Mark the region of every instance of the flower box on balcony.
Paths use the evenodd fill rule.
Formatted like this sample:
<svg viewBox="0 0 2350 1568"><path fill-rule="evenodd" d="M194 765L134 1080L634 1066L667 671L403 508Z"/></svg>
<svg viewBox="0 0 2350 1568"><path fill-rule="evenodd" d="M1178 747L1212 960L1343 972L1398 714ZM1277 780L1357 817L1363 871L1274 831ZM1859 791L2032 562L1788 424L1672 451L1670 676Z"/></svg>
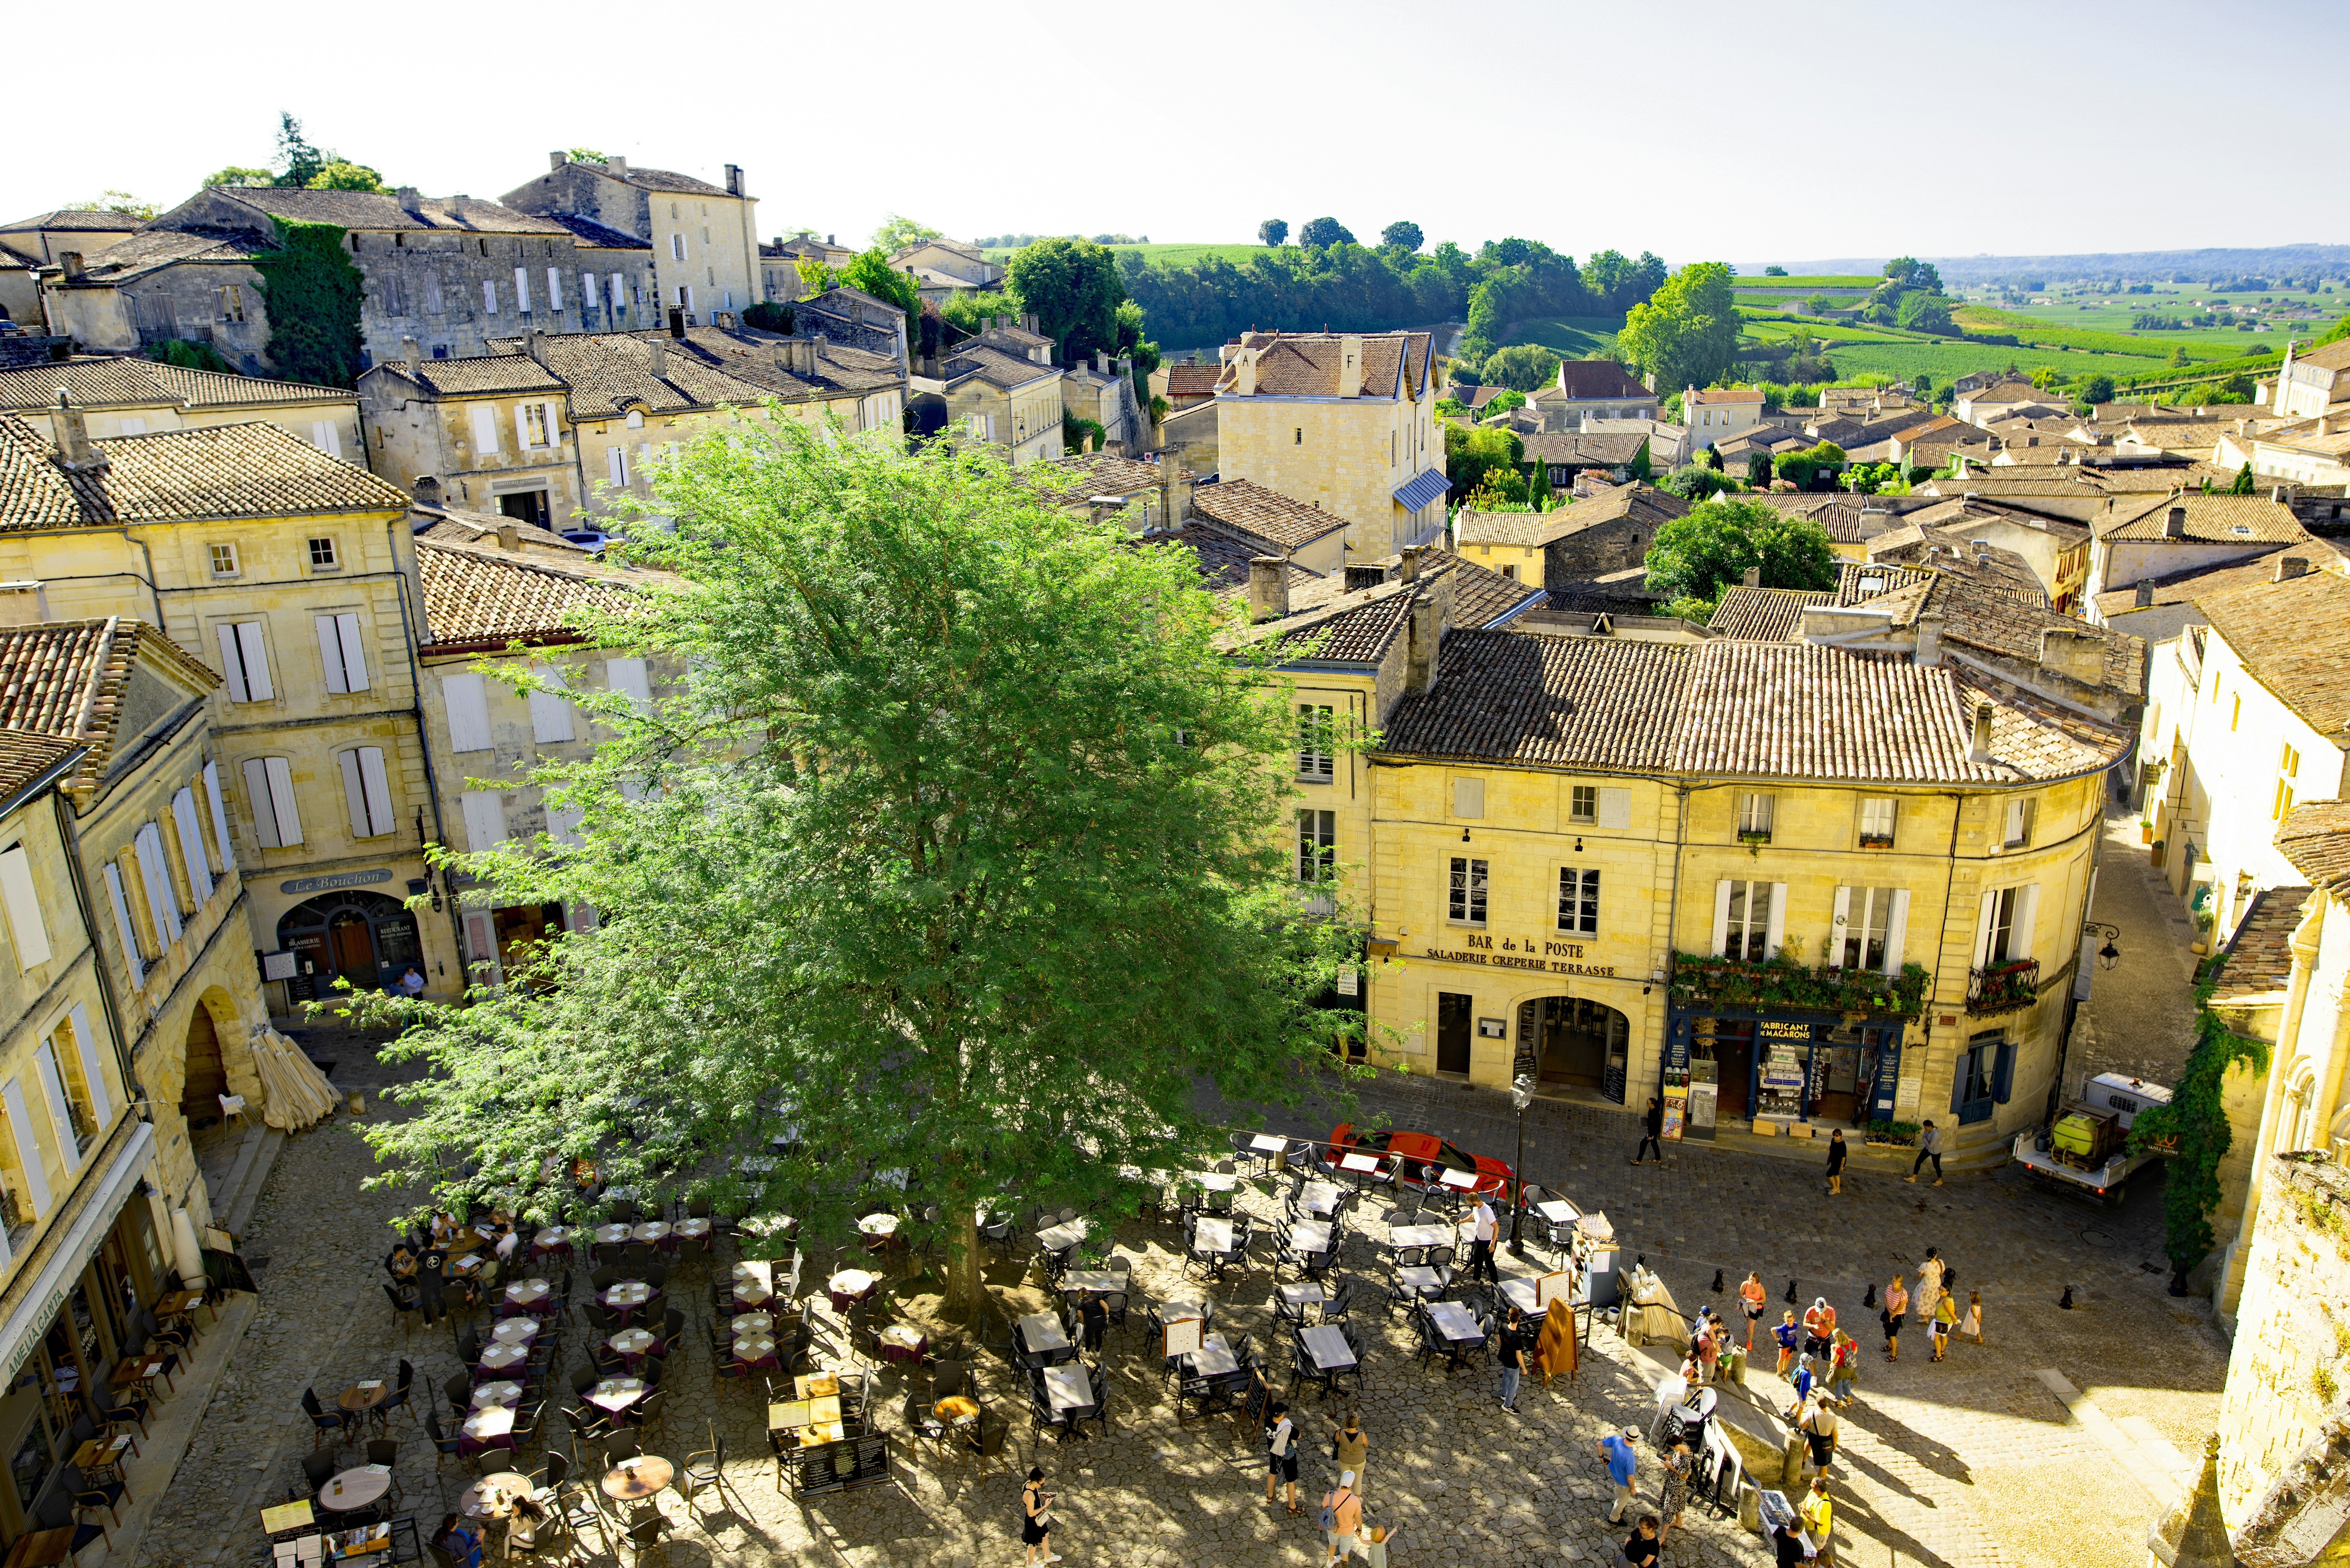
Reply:
<svg viewBox="0 0 2350 1568"><path fill-rule="evenodd" d="M1850 1019L1867 1016L1915 1016L1921 1012L1930 976L1921 964L1905 964L1898 977L1858 969L1811 968L1783 960L1753 962L1721 957L1676 954L1672 992L1680 1002L1738 1008L1766 1009L1779 1007L1836 1013Z"/></svg>
<svg viewBox="0 0 2350 1568"><path fill-rule="evenodd" d="M1772 839L1772 834L1769 829L1762 830L1741 830L1737 835L1737 838L1740 843L1749 845L1768 845Z"/></svg>
<svg viewBox="0 0 2350 1568"><path fill-rule="evenodd" d="M1966 1011L1971 1015L1982 1016L2023 1009L2036 1002L2040 966L2038 960L2022 960L1971 970Z"/></svg>

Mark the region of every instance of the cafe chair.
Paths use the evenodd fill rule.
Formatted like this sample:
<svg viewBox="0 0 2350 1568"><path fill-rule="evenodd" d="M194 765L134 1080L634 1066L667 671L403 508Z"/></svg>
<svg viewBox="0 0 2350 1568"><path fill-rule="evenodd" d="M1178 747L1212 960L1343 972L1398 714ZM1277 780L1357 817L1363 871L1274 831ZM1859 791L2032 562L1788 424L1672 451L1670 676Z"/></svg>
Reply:
<svg viewBox="0 0 2350 1568"><path fill-rule="evenodd" d="M244 1096L222 1093L217 1096L222 1113L222 1124L224 1131L230 1119L243 1122L249 1131L251 1124L245 1114L247 1102Z"/></svg>
<svg viewBox="0 0 2350 1568"><path fill-rule="evenodd" d="M416 1370L405 1357L400 1359L395 1387L375 1409L374 1414L380 1424L383 1424L393 1410L405 1410L414 1420L414 1412L411 1398Z"/></svg>
<svg viewBox="0 0 2350 1568"><path fill-rule="evenodd" d="M145 1397L132 1393L123 1396L120 1404L101 1409L98 1422L99 1432L109 1438L119 1436L135 1425L142 1438L147 1435L147 1421L151 1409L151 1402ZM134 1439L130 1451L136 1457L140 1451Z"/></svg>
<svg viewBox="0 0 2350 1568"><path fill-rule="evenodd" d="M711 1445L708 1449L690 1453L678 1469L673 1481L682 1501L691 1508L693 1499L703 1491L717 1493L723 1502L727 1487L724 1470L726 1457L723 1438L716 1434L713 1422L708 1428Z"/></svg>
<svg viewBox="0 0 2350 1568"><path fill-rule="evenodd" d="M299 1462L307 1482L307 1493L289 1493L289 1499L304 1496L315 1501L340 1469L337 1454L332 1450L318 1450L302 1458Z"/></svg>
<svg viewBox="0 0 2350 1568"><path fill-rule="evenodd" d="M367 1442L367 1462L371 1465L382 1465L390 1478L390 1498L396 1500L404 1496L399 1480L397 1465L399 1445L396 1439L378 1438Z"/></svg>
<svg viewBox="0 0 2350 1568"><path fill-rule="evenodd" d="M629 1526L624 1538L630 1550L629 1568L642 1568L649 1558L657 1559L664 1568L668 1565L663 1537L671 1526L665 1516L656 1512L640 1521Z"/></svg>
<svg viewBox="0 0 2350 1568"><path fill-rule="evenodd" d="M404 1334L411 1333L414 1327L413 1315L421 1312L421 1299L413 1287L400 1288L388 1282L382 1287Z"/></svg>
<svg viewBox="0 0 2350 1568"><path fill-rule="evenodd" d="M634 1430L616 1430L601 1438L597 1445L601 1469L608 1470L625 1460L639 1457L643 1453L640 1439Z"/></svg>
<svg viewBox="0 0 2350 1568"><path fill-rule="evenodd" d="M456 1456L463 1467L472 1468L473 1460L463 1452L463 1436L444 1434L437 1411L428 1409L425 1415L426 1429L434 1445L436 1454L435 1468L437 1476L444 1459Z"/></svg>
<svg viewBox="0 0 2350 1568"><path fill-rule="evenodd" d="M301 1407L311 1419L315 1429L320 1432L331 1431L339 1437L347 1430L348 1415L339 1410L330 1412L324 1409L312 1388L306 1387L301 1398Z"/></svg>
<svg viewBox="0 0 2350 1568"><path fill-rule="evenodd" d="M471 1366L479 1360L482 1349L479 1334L472 1324L468 1324L462 1326L454 1335L455 1353L461 1364Z"/></svg>
<svg viewBox="0 0 2350 1568"><path fill-rule="evenodd" d="M640 1430L659 1428L665 1414L667 1390L657 1388L644 1398L621 1413L629 1425Z"/></svg>
<svg viewBox="0 0 2350 1568"><path fill-rule="evenodd" d="M449 1401L454 1419L461 1422L470 1414L473 1383L472 1374L469 1369L453 1375L442 1385L445 1398Z"/></svg>

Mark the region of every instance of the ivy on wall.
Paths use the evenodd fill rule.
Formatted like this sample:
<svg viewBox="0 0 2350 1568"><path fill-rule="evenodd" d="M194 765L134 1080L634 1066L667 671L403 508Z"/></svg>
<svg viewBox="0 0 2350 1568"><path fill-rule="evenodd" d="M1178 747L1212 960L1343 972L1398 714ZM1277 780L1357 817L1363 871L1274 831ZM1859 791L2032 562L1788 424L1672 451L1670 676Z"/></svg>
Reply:
<svg viewBox="0 0 2350 1568"><path fill-rule="evenodd" d="M2223 1101L2224 1082L2231 1066L2242 1061L2256 1073L2267 1072L2269 1044L2233 1033L2208 1004L2212 987L2208 978L2199 989L2197 1037L2168 1105L2142 1113L2135 1118L2130 1137L2132 1152L2173 1151L2168 1164L2165 1193L2166 1253L2182 1276L2210 1254L2216 1241L2209 1218L2220 1200L2218 1167L2232 1144L2232 1135Z"/></svg>
<svg viewBox="0 0 2350 1568"><path fill-rule="evenodd" d="M142 350L146 357L160 362L187 369L233 374L234 369L210 343L182 338L170 338L150 344Z"/></svg>
<svg viewBox="0 0 2350 1568"><path fill-rule="evenodd" d="M344 388L353 388L362 367L360 320L362 276L348 257L346 231L338 225L275 220L280 249L274 254L254 259L271 327L266 351L279 376L288 380Z"/></svg>

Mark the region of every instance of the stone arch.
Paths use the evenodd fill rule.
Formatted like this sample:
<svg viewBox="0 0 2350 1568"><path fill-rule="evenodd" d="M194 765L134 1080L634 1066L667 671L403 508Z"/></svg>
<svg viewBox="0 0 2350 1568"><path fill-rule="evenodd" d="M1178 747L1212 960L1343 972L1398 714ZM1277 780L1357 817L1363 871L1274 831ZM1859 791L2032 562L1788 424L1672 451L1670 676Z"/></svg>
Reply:
<svg viewBox="0 0 2350 1568"><path fill-rule="evenodd" d="M151 1072L153 1081L145 1085L157 1104L179 1110L190 1125L220 1118L218 1094L244 1095L257 1113L265 1095L252 1056L251 1040L256 1026L265 1026L265 1019L243 1017L234 998L220 985L203 990L175 1033L176 1050L161 1054Z"/></svg>
<svg viewBox="0 0 2350 1568"><path fill-rule="evenodd" d="M2316 1085L2314 1066L2305 1060L2297 1064L2287 1093L2277 1137L2279 1152L2291 1152L2309 1148L2318 1129L2314 1127L2315 1116Z"/></svg>

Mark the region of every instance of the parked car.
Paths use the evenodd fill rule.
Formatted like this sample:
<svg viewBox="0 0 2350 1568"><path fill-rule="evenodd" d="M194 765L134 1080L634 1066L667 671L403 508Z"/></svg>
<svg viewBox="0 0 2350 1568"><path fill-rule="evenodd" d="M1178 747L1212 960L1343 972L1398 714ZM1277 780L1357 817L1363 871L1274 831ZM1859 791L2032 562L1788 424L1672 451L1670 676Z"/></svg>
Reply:
<svg viewBox="0 0 2350 1568"><path fill-rule="evenodd" d="M1440 1186L1440 1173L1447 1170L1475 1174L1473 1191L1484 1196L1502 1197L1515 1181L1515 1174L1506 1163L1489 1157L1470 1154L1452 1143L1430 1134L1399 1129L1357 1130L1350 1123L1335 1127L1321 1155L1322 1164L1336 1173L1344 1155L1350 1152L1402 1157L1398 1180L1415 1189Z"/></svg>

